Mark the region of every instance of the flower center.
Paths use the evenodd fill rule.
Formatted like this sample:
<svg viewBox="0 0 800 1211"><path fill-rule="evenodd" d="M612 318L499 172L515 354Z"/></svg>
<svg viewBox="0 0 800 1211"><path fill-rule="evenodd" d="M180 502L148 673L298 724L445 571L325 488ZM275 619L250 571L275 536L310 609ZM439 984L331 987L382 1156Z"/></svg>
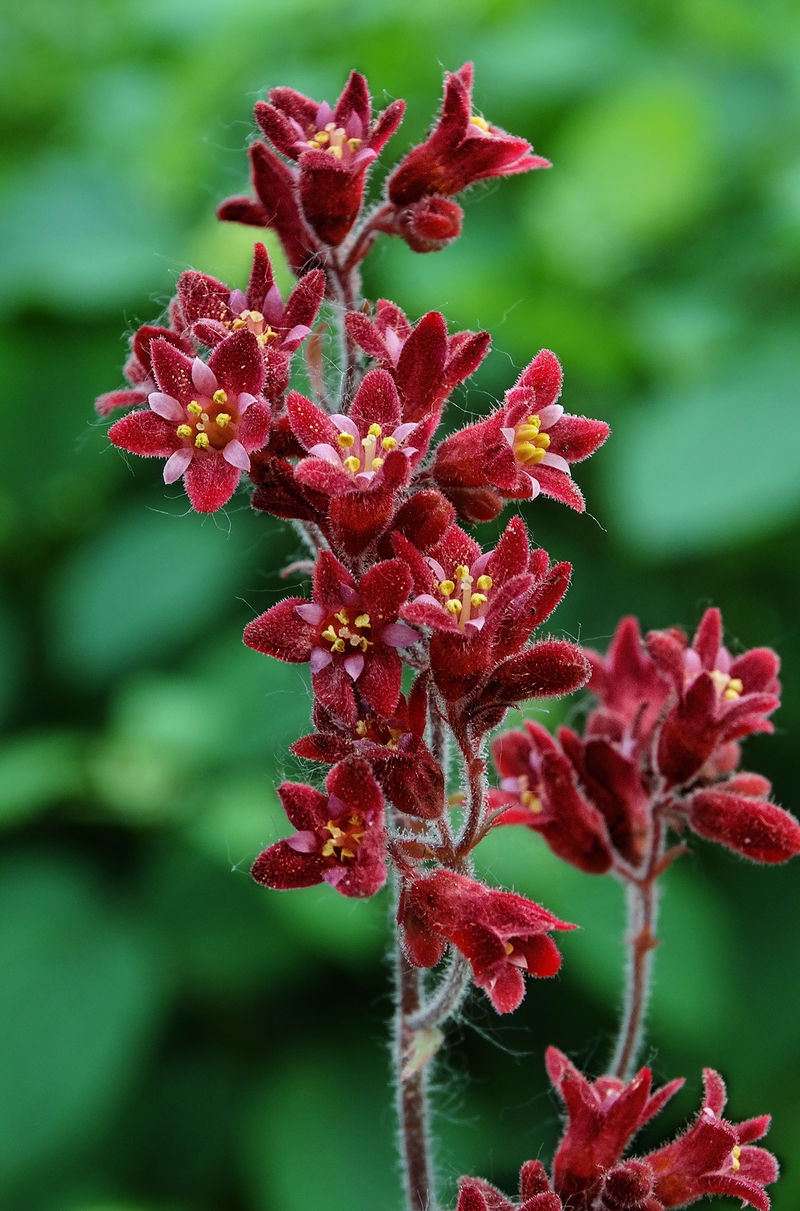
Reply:
<svg viewBox="0 0 800 1211"><path fill-rule="evenodd" d="M266 321L262 313L256 310L245 309L229 324L233 332L245 328L255 335L258 344L262 348L277 339L277 334Z"/></svg>
<svg viewBox="0 0 800 1211"><path fill-rule="evenodd" d="M347 818L341 816L335 821L330 819L323 827L323 832L327 831L330 835L329 839L325 841L321 852L323 857L330 858L342 863L348 860L354 860L360 843L366 831L364 820L357 813Z"/></svg>
<svg viewBox="0 0 800 1211"><path fill-rule="evenodd" d="M520 775L518 778L520 802L533 813L538 815L542 810L542 804L540 799L529 787L529 779L528 775Z"/></svg>
<svg viewBox="0 0 800 1211"><path fill-rule="evenodd" d="M371 630L370 614L361 613L352 618L354 611L342 607L331 619L319 638L329 644L331 653L350 654L359 651L365 654L373 642L363 632Z"/></svg>
<svg viewBox="0 0 800 1211"><path fill-rule="evenodd" d="M334 122L328 122L322 130L316 132L312 139L306 141L309 147L316 150L324 150L338 160L349 160L353 154L360 148L362 140L354 137L348 138L344 127L337 127Z"/></svg>
<svg viewBox="0 0 800 1211"><path fill-rule="evenodd" d="M444 580L435 583L436 590L444 599L444 608L458 623L462 630L468 622L484 617L488 600L487 594L493 585L492 577L484 574L474 579L466 565L460 565L455 568L452 579Z"/></svg>
<svg viewBox="0 0 800 1211"><path fill-rule="evenodd" d="M177 436L188 441L197 449L222 449L234 435L236 424L234 416L229 410L227 393L222 389L217 389L211 398L204 395L192 400L186 407L186 420L176 427Z"/></svg>
<svg viewBox="0 0 800 1211"><path fill-rule="evenodd" d="M541 422L539 415L531 415L522 423L516 427L513 445L513 450L516 460L524 465L537 464L542 461L550 444L550 439L547 433L540 433Z"/></svg>
<svg viewBox="0 0 800 1211"><path fill-rule="evenodd" d="M474 126L484 133L489 133L489 124L480 114L473 114L469 120L470 124Z"/></svg>
<svg viewBox="0 0 800 1211"><path fill-rule="evenodd" d="M393 750L397 748L399 739L405 734L402 729L391 727L387 721L375 716L367 716L358 720L356 727L356 734L361 739L366 739Z"/></svg>
<svg viewBox="0 0 800 1211"><path fill-rule="evenodd" d="M362 438L345 431L340 432L337 439L338 445L341 451L342 465L354 478L358 473L378 471L382 466L385 458L376 454L379 438L381 451L388 452L396 448L399 442L392 436L383 437L381 426L375 423L369 426L368 434Z"/></svg>
<svg viewBox="0 0 800 1211"><path fill-rule="evenodd" d="M732 701L738 699L741 695L743 691L743 684L740 678L731 678L728 674L716 669L711 671L710 675L718 693L724 700Z"/></svg>

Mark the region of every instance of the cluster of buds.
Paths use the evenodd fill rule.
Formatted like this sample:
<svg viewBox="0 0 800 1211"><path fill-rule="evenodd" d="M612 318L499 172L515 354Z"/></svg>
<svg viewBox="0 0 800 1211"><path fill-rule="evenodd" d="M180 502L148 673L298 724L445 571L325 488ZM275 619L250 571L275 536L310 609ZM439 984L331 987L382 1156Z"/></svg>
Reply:
<svg viewBox="0 0 800 1211"><path fill-rule="evenodd" d="M424 1163L424 1083L417 1049L457 1005L470 979L502 1014L516 1009L525 993L524 976L552 977L562 961L551 934L576 927L521 895L489 886L475 877L472 852L494 826L521 824L542 833L557 855L589 872L613 871L645 889L668 863L664 832L687 826L761 862L781 861L800 850L798 822L769 801L766 780L737 770L741 737L765 729L777 704L777 658L760 649L733 660L722 645L719 614L709 610L691 647L677 630L650 635L643 646L634 620L623 621L605 660L569 641L535 636L568 588L571 566L531 547L522 517L514 516L489 550L463 527L496 519L508 503L549 497L579 512L586 506L571 470L606 441L607 423L567 412L560 401L563 372L553 352L539 350L488 416L436 442L449 395L475 372L489 351L488 332L449 332L443 314L432 310L414 324L391 299L371 305L360 298L360 263L381 236L400 237L414 252L434 252L461 234L462 210L454 198L476 182L550 166L525 141L491 124L472 108L472 66L447 75L441 112L430 134L388 176L383 197L367 205L368 172L401 122L405 103L396 100L374 119L366 80L355 71L333 107L280 87L254 109L264 139L249 148L254 193L225 200L218 216L274 232L298 281L284 303L264 244L256 242L246 291L193 271L182 274L166 322L139 328L124 372L128 385L97 400L98 412L133 408L109 429L112 443L135 454L164 458L164 482L183 481L194 510L208 514L225 506L246 475L254 510L294 522L313 556L285 571L311 573L310 595L287 597L248 624L243 637L250 649L310 668L314 730L291 747L295 756L327 767L324 788L289 781L277 789L293 832L258 855L251 872L258 883L279 890L325 884L346 897L371 897L391 878L396 887L400 980L400 1065L409 1206L434 1205ZM772 1157L749 1144L766 1130L766 1118L734 1127L719 1118L725 1096L720 1077L707 1073L705 1103L698 1122L675 1144L632 1161L619 1159L633 1132L662 1106L678 1082L651 1096L647 1069L626 1086L621 1072L591 1085L553 1049L547 1065L570 1114L551 1183L538 1161L523 1167L519 1206L527 1211L662 1210L710 1193L733 1193L767 1211L763 1185L776 1176ZM520 702L573 692L587 682L598 700L582 738L566 727L555 739L534 722L494 742L501 787L488 790L488 736ZM457 1211L510 1211L517 1206L480 1179L464 1179ZM325 379L323 349L330 324L345 355L332 391ZM304 353L310 395L291 388L293 360ZM452 961L426 1001L424 973L448 955ZM646 922L639 949L653 946Z"/></svg>

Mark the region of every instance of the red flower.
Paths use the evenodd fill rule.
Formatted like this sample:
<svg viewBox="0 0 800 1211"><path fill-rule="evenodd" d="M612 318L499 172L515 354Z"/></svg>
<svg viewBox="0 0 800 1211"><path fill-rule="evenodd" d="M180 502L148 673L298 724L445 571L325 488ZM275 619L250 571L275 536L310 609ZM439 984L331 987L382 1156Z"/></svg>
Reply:
<svg viewBox="0 0 800 1211"><path fill-rule="evenodd" d="M289 820L297 830L292 836L271 846L256 859L251 872L257 882L275 889L306 887L326 882L342 894L351 897L364 897L374 895L386 882L384 813L382 795L366 763L355 756L335 765L326 779L327 796L305 784L285 783L277 788Z"/></svg>
<svg viewBox="0 0 800 1211"><path fill-rule="evenodd" d="M605 422L569 415L556 401L561 391L562 373L556 356L543 349L523 372L515 386L506 395L504 404L486 420L469 426L445 440L438 449L433 473L439 486L469 521L489 520L500 512L503 499L533 499L541 492L581 512L586 508L581 492L571 480L570 464L587 459L606 439L610 430Z"/></svg>
<svg viewBox="0 0 800 1211"><path fill-rule="evenodd" d="M288 386L290 357L309 333L324 294L325 276L321 270L314 270L303 277L292 292L285 305L274 281L272 268L265 245L257 242L247 292L232 290L215 278L191 270L182 274L178 284L178 296L185 323L197 340L208 347L215 347L235 330L246 329L255 336L265 362L266 376L263 393L270 398L278 397Z"/></svg>
<svg viewBox="0 0 800 1211"><path fill-rule="evenodd" d="M722 620L718 609L708 609L704 615L691 646L682 632L675 630L647 634L647 648L654 661L674 685L677 700L666 715L658 738L657 757L659 769L670 786L686 783L695 776L723 745L754 732L772 732L775 728L767 718L780 704L778 679L779 659L771 649L758 647L734 659L722 644Z"/></svg>
<svg viewBox="0 0 800 1211"><path fill-rule="evenodd" d="M448 336L446 322L441 312L428 312L415 327L411 325L402 310L390 301L382 299L377 302L374 320L359 312L347 313L345 322L348 334L353 341L392 375L397 388L404 421L419 421L439 413L441 406L454 387L472 374L487 355L490 342L489 332L461 332Z"/></svg>
<svg viewBox="0 0 800 1211"><path fill-rule="evenodd" d="M396 620L401 606L408 594L412 578L404 564L397 559L377 563L357 582L329 551L321 551L315 568L313 600L294 597L285 599L246 626L243 641L256 650L288 662L310 662L314 691L324 706L344 722L356 725L357 711L353 688L356 684L361 698L380 715L390 717L399 703L402 668L397 649L418 640L417 632Z"/></svg>
<svg viewBox="0 0 800 1211"><path fill-rule="evenodd" d="M488 1182L480 1178L466 1177L459 1179L460 1196L456 1211L562 1211L563 1205L560 1198L553 1192L541 1161L534 1160L524 1163L520 1173L520 1190L519 1201L512 1202Z"/></svg>
<svg viewBox="0 0 800 1211"><path fill-rule="evenodd" d="M443 105L437 124L428 138L405 157L389 178L388 197L395 206L405 207L429 195L453 196L477 180L515 174L550 166L549 161L531 154L530 143L488 123L472 109L473 64L467 63L458 72L446 75Z"/></svg>
<svg viewBox="0 0 800 1211"><path fill-rule="evenodd" d="M404 932L404 943L409 961L418 967L432 967L441 959L448 941L471 962L475 984L485 990L498 1014L509 1012L517 1008L524 996L523 972L538 977L553 976L561 965L561 956L547 931L577 928L559 919L540 906L516 894L491 888L448 870L440 869L431 875L410 880L404 888L398 916Z"/></svg>
<svg viewBox="0 0 800 1211"><path fill-rule="evenodd" d="M767 800L771 788L768 780L759 776L742 772L728 779L697 790L681 803L680 807L690 826L698 835L717 842L754 861L773 864L783 862L800 853L800 823L787 811Z"/></svg>
<svg viewBox="0 0 800 1211"><path fill-rule="evenodd" d="M229 502L243 471L250 470L249 454L265 445L271 424L268 406L256 398L264 381L264 366L255 337L247 329L233 334L215 349L207 366L199 357L192 360L162 337L152 342L151 353L153 372L159 389L149 395L150 410L135 411L115 422L108 435L114 445L139 455L165 457L164 480L169 485L184 476L186 491L196 511L212 512Z"/></svg>
<svg viewBox="0 0 800 1211"><path fill-rule="evenodd" d="M305 219L324 244L339 245L350 230L360 211L366 170L402 121L405 102L396 100L373 122L370 96L365 77L353 71L333 110L326 102L318 103L290 88L282 87L270 90L270 102L258 102L255 107L256 120L277 151L299 164L297 187Z"/></svg>

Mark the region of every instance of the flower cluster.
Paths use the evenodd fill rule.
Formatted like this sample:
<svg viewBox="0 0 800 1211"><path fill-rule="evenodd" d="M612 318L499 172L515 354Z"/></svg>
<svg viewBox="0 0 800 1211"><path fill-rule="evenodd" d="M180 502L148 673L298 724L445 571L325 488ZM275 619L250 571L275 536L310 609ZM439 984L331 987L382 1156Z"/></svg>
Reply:
<svg viewBox="0 0 800 1211"><path fill-rule="evenodd" d="M639 1040L655 923L655 881L683 847L666 850L666 832L690 829L758 862L782 862L800 851L800 824L770 801L767 780L739 769L741 738L772 727L769 717L778 705L777 657L765 648L733 658L723 645L719 611L708 610L692 643L677 629L641 637L635 619L622 621L606 658L566 640L538 635L568 588L572 567L531 544L521 515L512 516L491 545L465 528L499 518L505 507L548 497L582 513L586 503L571 471L607 440L608 424L566 411L559 360L550 350L538 350L489 414L442 439L439 427L452 392L479 368L491 346L488 332L451 331L435 309L413 323L395 302L360 298L360 264L381 237L401 238L414 253L436 252L461 234L463 214L456 198L476 182L550 166L525 140L490 123L472 107L472 64L446 76L442 109L429 135L388 174L382 198L369 200L369 174L404 115L400 99L375 116L366 80L354 71L334 106L281 86L254 107L262 138L249 148L253 194L223 201L219 217L274 232L297 282L284 302L264 244L256 242L246 290L192 270L181 275L164 323L141 326L132 338L124 387L99 397L99 414L130 408L110 429L111 442L130 453L163 458L165 483L181 481L196 512L223 509L245 475L255 511L291 521L310 552L284 572L311 575L309 592L284 598L246 625L243 641L257 652L310 669L314 730L291 746L295 757L327 768L323 786L287 781L276 789L293 832L265 848L251 868L256 883L279 891L321 885L353 899L374 896L391 878L397 902L397 1077L409 1208L435 1207L427 1155L425 1069L471 981L501 1014L517 1009L528 977L551 978L562 964L552 933L576 928L525 896L488 885L475 876L473 853L492 828L520 824L542 834L556 855L590 873L612 872L636 890L631 983L615 1074L590 1083L553 1047L547 1068L568 1112L551 1179L539 1160L523 1165L518 1203L478 1178L463 1179L457 1211L665 1211L709 1194L730 1194L768 1211L764 1187L778 1175L773 1156L751 1144L767 1130L766 1117L735 1125L721 1118L726 1092L719 1076L707 1069L704 1104L696 1122L673 1145L623 1160L632 1135L661 1108L680 1082L653 1093L647 1068L626 1084ZM520 702L570 693L587 683L596 700L582 735L567 727L553 737L536 722L498 738L493 749L501 785L488 789L488 736ZM335 378L326 369L341 354Z"/></svg>

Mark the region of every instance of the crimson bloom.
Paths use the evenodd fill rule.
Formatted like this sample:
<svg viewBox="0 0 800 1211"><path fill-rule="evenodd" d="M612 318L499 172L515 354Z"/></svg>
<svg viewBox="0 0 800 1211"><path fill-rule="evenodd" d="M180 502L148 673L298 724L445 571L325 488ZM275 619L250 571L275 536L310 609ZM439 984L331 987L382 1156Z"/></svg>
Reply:
<svg viewBox="0 0 800 1211"><path fill-rule="evenodd" d="M118 447L143 456L165 457L164 480L169 485L184 476L187 494L197 512L212 512L229 502L243 471L250 470L250 453L262 447L268 438L271 417L266 403L256 398L264 382L265 369L257 341L251 332L244 330L235 333L214 349L208 364L197 358L191 359L162 337L151 344L152 369L159 389L149 395L149 409L135 411L115 422L108 437Z"/></svg>
<svg viewBox="0 0 800 1211"><path fill-rule="evenodd" d="M498 1014L517 1009L525 994L523 973L539 977L554 976L561 965L561 954L548 934L552 929L567 930L577 927L559 919L542 907L516 894L491 888L449 870L439 869L433 875L410 879L404 887L398 914L403 930L405 950L410 962L418 967L433 967L442 957L448 941L470 961L475 984L486 992Z"/></svg>
<svg viewBox="0 0 800 1211"><path fill-rule="evenodd" d="M337 764L329 773L324 794L305 784L284 783L277 788L287 816L297 831L290 837L271 846L256 859L251 872L257 882L275 889L306 887L326 882L342 894L351 897L364 897L374 895L386 881L384 812L382 795L367 764L359 758L351 757Z"/></svg>
<svg viewBox="0 0 800 1211"><path fill-rule="evenodd" d="M610 429L605 422L567 414L557 400L561 390L562 372L558 360L550 350L541 350L523 372L514 387L506 393L505 403L486 420L466 427L445 440L438 448L433 471L437 484L469 521L489 520L500 512L504 499L532 499L543 493L581 512L585 509L584 497L572 480L570 466L587 458L606 440Z"/></svg>
<svg viewBox="0 0 800 1211"><path fill-rule="evenodd" d="M519 1201L512 1201L483 1178L463 1177L459 1180L459 1200L456 1211L562 1211L563 1205L560 1198L552 1190L542 1162L538 1160L530 1160L523 1165L520 1174L520 1185Z"/></svg>
<svg viewBox="0 0 800 1211"><path fill-rule="evenodd" d="M355 725L358 718L353 686L367 705L382 716L391 716L399 703L402 669L397 649L417 641L418 633L396 619L412 585L409 571L399 558L375 564L358 582L330 552L323 549L318 557L314 575L313 601L297 597L286 598L246 626L243 641L256 650L288 662L310 663L314 691L324 706L342 721Z"/></svg>
<svg viewBox="0 0 800 1211"><path fill-rule="evenodd" d="M276 150L298 164L297 189L305 220L323 243L336 246L347 236L360 211L366 171L401 122L405 106L402 100L393 101L373 122L370 96L365 78L354 70L334 107L314 101L291 88L281 87L270 90L268 102L257 102L254 112L257 122Z"/></svg>
<svg viewBox="0 0 800 1211"><path fill-rule="evenodd" d="M467 63L455 73L447 73L442 109L435 127L427 139L408 154L388 179L388 197L396 207L406 207L429 195L453 196L480 179L511 175L552 166L546 159L532 154L530 143L490 124L472 109L473 64Z"/></svg>

